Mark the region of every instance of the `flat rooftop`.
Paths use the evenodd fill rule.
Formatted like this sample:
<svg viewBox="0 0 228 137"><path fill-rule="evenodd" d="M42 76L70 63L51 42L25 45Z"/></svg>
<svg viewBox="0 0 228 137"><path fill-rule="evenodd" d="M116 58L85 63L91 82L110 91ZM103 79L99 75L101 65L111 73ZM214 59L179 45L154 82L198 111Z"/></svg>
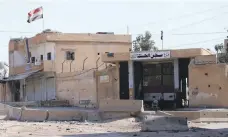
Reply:
<svg viewBox="0 0 228 137"><path fill-rule="evenodd" d="M107 43L132 43L131 35L123 34L104 34L86 33L65 33L49 31L48 32L44 32L36 34L34 37L28 38L29 40L29 44L37 44L47 42L88 42ZM16 39L14 38L9 41L11 42L17 42L18 45L24 45L24 39L20 38Z"/></svg>

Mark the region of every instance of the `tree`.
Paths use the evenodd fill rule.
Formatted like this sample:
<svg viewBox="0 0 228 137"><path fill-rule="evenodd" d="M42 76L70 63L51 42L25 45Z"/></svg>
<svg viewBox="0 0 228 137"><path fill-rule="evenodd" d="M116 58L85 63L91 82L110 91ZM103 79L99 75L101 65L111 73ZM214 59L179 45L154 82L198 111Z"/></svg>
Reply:
<svg viewBox="0 0 228 137"><path fill-rule="evenodd" d="M217 55L219 51L222 52L223 47L223 43L219 44L216 44L214 48L215 48L215 50L217 53Z"/></svg>
<svg viewBox="0 0 228 137"><path fill-rule="evenodd" d="M215 47L214 47L217 53L217 56L218 60L216 60L220 63L228 63L228 55L227 48L225 52L223 52L221 51L225 48L224 47L223 43L220 44L216 44Z"/></svg>
<svg viewBox="0 0 228 137"><path fill-rule="evenodd" d="M140 35L136 37L136 38L133 42L133 51L154 51L159 49L155 46L153 45L155 44L154 40L151 40L152 36L150 32L148 31L146 31L144 35Z"/></svg>
<svg viewBox="0 0 228 137"><path fill-rule="evenodd" d="M9 65L8 64L4 62L0 62L0 79L6 78L8 76L7 72L8 74L8 71L9 67L8 69Z"/></svg>

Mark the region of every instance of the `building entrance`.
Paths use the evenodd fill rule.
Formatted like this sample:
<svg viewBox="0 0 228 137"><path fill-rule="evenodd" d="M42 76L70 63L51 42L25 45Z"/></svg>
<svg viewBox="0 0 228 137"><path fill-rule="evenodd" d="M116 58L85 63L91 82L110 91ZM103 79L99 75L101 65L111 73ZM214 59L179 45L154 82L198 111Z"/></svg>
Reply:
<svg viewBox="0 0 228 137"><path fill-rule="evenodd" d="M175 105L175 101L174 82L174 78L173 63L171 62L167 62L165 63L158 63L154 64L146 63L143 64L143 87L142 87L144 99L145 104L149 106L147 107L151 107L154 103L157 103L159 108L161 109L169 107L172 107L169 105Z"/></svg>

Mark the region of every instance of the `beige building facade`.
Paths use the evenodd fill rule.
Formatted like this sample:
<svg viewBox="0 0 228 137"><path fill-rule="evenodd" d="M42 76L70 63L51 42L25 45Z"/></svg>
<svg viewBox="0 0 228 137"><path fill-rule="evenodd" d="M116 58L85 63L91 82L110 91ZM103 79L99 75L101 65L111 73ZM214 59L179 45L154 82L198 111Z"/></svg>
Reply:
<svg viewBox="0 0 228 137"><path fill-rule="evenodd" d="M118 62L121 64L121 62L128 62L128 74L129 72L128 78L129 83L128 91L120 88L120 93L125 92L128 96L129 99L143 100L145 104L148 104L151 108L151 104L156 100L162 100L168 104L164 107L173 107L168 105L173 103L177 108L184 107L227 107L228 105L225 100L226 92L227 87L225 87L226 77L226 66L228 65L218 63L217 59L215 54L208 50L199 48L197 49L185 49L167 50L142 52L122 53L112 53L115 55L111 57L106 54L102 54L102 61L107 63ZM121 78L120 81L121 84Z"/></svg>
<svg viewBox="0 0 228 137"><path fill-rule="evenodd" d="M95 108L101 106L108 110L110 105L117 108L124 105L121 109L126 109L130 103L132 106L135 102L139 107L144 102L145 107L151 107L155 100L163 100L166 107L223 107L228 107L226 100L227 65L217 62L217 58L215 54L208 50L199 48L189 49L164 50L143 52L130 52L132 41L130 35L98 34L70 34L55 32L43 32L31 38L25 39L11 39L9 43L9 77L6 81L6 84L1 84L0 101L22 101L67 100L73 106Z"/></svg>
<svg viewBox="0 0 228 137"><path fill-rule="evenodd" d="M131 47L131 35L99 34L92 34L88 33L84 34L71 34L55 32L48 32L50 31L38 34L32 38L18 39L11 39L9 43L9 77L7 81L7 86L10 90L6 91L7 95L11 95L10 101L33 101L56 100L68 100L72 106L93 107L98 106L98 94L103 97L109 96L112 98L118 98L118 94L113 96L113 93L102 95L103 90L107 90L107 82L110 86L119 83L112 80L115 75L105 76L103 78L99 79L97 75L102 75L108 73L117 74L116 70L111 67L109 63L105 63L101 61L101 55L105 53L114 52L120 53L124 52L128 52ZM106 70L103 72L99 73L100 70ZM4 95L2 100L6 100ZM97 83L100 80L102 84Z"/></svg>
<svg viewBox="0 0 228 137"><path fill-rule="evenodd" d="M196 57L194 61L193 59L189 66L189 96L190 106L193 107L217 107L224 108L228 107L227 96L228 87L227 85L228 81L227 79L228 69L228 65L225 63L215 63L217 62L216 55L212 55L210 56L202 56Z"/></svg>

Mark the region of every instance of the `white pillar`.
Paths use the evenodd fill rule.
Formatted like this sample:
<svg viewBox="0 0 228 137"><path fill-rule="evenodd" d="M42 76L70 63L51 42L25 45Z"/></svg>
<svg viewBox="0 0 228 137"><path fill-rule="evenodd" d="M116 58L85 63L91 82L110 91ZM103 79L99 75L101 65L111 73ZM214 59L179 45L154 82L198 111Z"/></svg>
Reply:
<svg viewBox="0 0 228 137"><path fill-rule="evenodd" d="M178 59L174 59L174 89L179 89L179 64Z"/></svg>
<svg viewBox="0 0 228 137"><path fill-rule="evenodd" d="M128 66L129 70L128 68L129 83L129 99L135 99L134 88L134 74L133 61L128 61Z"/></svg>

